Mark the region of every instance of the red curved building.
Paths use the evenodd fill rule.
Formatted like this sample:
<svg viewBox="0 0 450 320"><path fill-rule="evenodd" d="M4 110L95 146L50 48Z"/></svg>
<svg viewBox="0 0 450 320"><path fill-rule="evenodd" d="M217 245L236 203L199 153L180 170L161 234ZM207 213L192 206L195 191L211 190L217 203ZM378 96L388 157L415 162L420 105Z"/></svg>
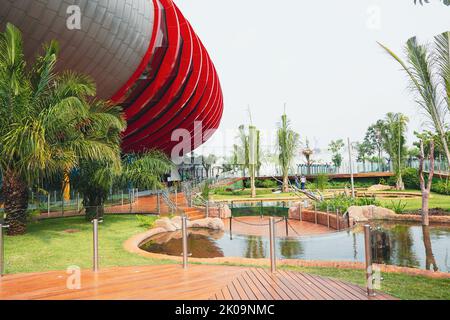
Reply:
<svg viewBox="0 0 450 320"><path fill-rule="evenodd" d="M59 40L61 52L58 68L71 70L90 75L97 83L99 97L109 99L122 105L126 114L128 126L124 136L123 147L125 152L138 152L148 149L157 148L169 154L178 142L171 139L173 130L186 128L191 134L192 150L199 145L194 145L194 141L204 141L209 137L202 134L194 135L194 123L201 121L203 132L212 129L217 129L223 112L223 99L221 87L216 70L205 48L189 23L172 0L121 0L117 1L83 0L72 1L32 0L8 1L0 5L0 28L4 29L7 22L15 24L23 33L27 58L32 60L41 44L54 39ZM68 18L75 14L80 14L81 22L80 28L68 28L67 23Z"/></svg>
<svg viewBox="0 0 450 320"><path fill-rule="evenodd" d="M191 132L192 142L199 137L194 137L194 122L201 121L203 132L210 129L217 129L223 112L223 98L220 84L216 70L205 48L189 23L172 0L153 0L154 6L154 20L152 36L148 50L137 70L123 87L113 96L113 101L123 104L126 111L128 126L124 139L124 151L137 151L154 147L169 153L177 142L171 141L172 132L176 129L184 128Z"/></svg>

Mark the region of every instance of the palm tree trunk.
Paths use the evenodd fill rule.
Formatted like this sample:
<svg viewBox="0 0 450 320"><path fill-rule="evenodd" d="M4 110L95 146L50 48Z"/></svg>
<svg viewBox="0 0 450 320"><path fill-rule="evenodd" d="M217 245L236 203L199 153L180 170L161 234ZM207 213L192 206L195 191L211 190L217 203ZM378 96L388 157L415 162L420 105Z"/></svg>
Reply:
<svg viewBox="0 0 450 320"><path fill-rule="evenodd" d="M28 202L28 186L26 182L21 179L21 177L12 171L7 171L4 176L2 190L3 188L4 202L4 210L6 215L5 224L9 225L7 234L12 236L24 234L26 231L26 226Z"/></svg>
<svg viewBox="0 0 450 320"><path fill-rule="evenodd" d="M446 137L445 136L444 134L440 134L443 145L443 146L446 156L449 168L450 168L450 152Z"/></svg>

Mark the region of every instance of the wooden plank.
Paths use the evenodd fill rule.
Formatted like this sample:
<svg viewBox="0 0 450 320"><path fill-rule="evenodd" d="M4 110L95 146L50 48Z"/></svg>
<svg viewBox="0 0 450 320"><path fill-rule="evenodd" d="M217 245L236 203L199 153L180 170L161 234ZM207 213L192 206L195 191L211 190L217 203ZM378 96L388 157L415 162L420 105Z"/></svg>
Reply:
<svg viewBox="0 0 450 320"><path fill-rule="evenodd" d="M245 280L243 275L241 275L237 277L236 281L238 281L240 285L245 292L249 300L258 300L257 296L256 295Z"/></svg>
<svg viewBox="0 0 450 320"><path fill-rule="evenodd" d="M277 299L277 295L272 295L272 290L270 290L267 288L262 284L251 270L248 270L246 273L248 276L253 282L257 287L259 291L263 294L266 300L275 300Z"/></svg>
<svg viewBox="0 0 450 320"><path fill-rule="evenodd" d="M264 300L265 298L264 294L262 293L250 278L246 271L241 276L241 278L248 286L255 296L257 300Z"/></svg>
<svg viewBox="0 0 450 320"><path fill-rule="evenodd" d="M266 269L260 269L259 271L265 273L267 277L271 278L278 287L288 296L290 300L297 300L298 298L298 296L287 286L280 280L281 275L277 274L273 274L273 275Z"/></svg>
<svg viewBox="0 0 450 320"><path fill-rule="evenodd" d="M263 285L270 291L272 296L276 295L274 296L278 297L274 299L285 300L290 300L290 297L274 283L273 279L267 276L264 272L259 272L263 269L257 268L252 268L251 270Z"/></svg>

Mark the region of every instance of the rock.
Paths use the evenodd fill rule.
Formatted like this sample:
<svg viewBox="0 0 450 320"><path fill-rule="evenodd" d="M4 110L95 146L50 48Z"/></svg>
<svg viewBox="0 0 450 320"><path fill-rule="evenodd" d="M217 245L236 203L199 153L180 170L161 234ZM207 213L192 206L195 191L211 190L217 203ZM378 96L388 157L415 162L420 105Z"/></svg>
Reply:
<svg viewBox="0 0 450 320"><path fill-rule="evenodd" d="M231 217L231 210L228 205L224 205L223 208L211 207L209 209L209 216L223 219L227 219L227 218Z"/></svg>
<svg viewBox="0 0 450 320"><path fill-rule="evenodd" d="M182 228L182 220L181 216L175 216L175 217L171 219L171 223L175 226L177 230L181 230Z"/></svg>
<svg viewBox="0 0 450 320"><path fill-rule="evenodd" d="M393 187L389 186L378 184L379 185L374 185L368 188L369 193L370 192L383 191L392 190L392 188Z"/></svg>
<svg viewBox="0 0 450 320"><path fill-rule="evenodd" d="M348 208L348 212L351 219L352 219L356 222L364 222L368 221L372 219L383 219L391 216L392 217L397 216L394 211L386 208L373 206L352 206Z"/></svg>
<svg viewBox="0 0 450 320"><path fill-rule="evenodd" d="M224 230L225 228L224 224L222 220L218 218L205 218L207 219L202 219L193 221L189 223L189 227L192 228L206 228L214 230Z"/></svg>
<svg viewBox="0 0 450 320"><path fill-rule="evenodd" d="M177 229L176 227L169 218L162 218L155 221L155 226L156 228L160 228L164 229L168 232L173 232L177 231Z"/></svg>

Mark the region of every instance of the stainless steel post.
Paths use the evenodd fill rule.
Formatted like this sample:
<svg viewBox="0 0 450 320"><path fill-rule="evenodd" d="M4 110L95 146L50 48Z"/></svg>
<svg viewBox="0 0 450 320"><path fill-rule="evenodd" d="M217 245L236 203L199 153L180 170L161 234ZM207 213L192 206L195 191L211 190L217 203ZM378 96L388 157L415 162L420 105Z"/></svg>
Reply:
<svg viewBox="0 0 450 320"><path fill-rule="evenodd" d="M77 212L81 211L80 210L79 192L77 192Z"/></svg>
<svg viewBox="0 0 450 320"><path fill-rule="evenodd" d="M288 219L289 218L285 217L285 222L286 232L286 236L289 236L288 223Z"/></svg>
<svg viewBox="0 0 450 320"><path fill-rule="evenodd" d="M188 246L187 223L187 218L188 217L184 216L182 218L182 240L183 254L183 268L186 269L188 268Z"/></svg>
<svg viewBox="0 0 450 320"><path fill-rule="evenodd" d="M318 223L317 214L317 207L315 202L314 204L314 209L315 223L316 225Z"/></svg>
<svg viewBox="0 0 450 320"><path fill-rule="evenodd" d="M336 212L336 227L339 232L340 230L340 224L339 213L339 209L337 209Z"/></svg>
<svg viewBox="0 0 450 320"><path fill-rule="evenodd" d="M98 218L94 218L93 221L93 271L96 272L98 271L99 267L98 245Z"/></svg>
<svg viewBox="0 0 450 320"><path fill-rule="evenodd" d="M365 251L366 273L366 279L367 295L370 296L374 296L375 294L373 288L373 269L372 262L371 241L371 229L370 225L365 225L364 228Z"/></svg>
<svg viewBox="0 0 450 320"><path fill-rule="evenodd" d="M124 203L124 194L122 189L121 191L121 204L123 207Z"/></svg>
<svg viewBox="0 0 450 320"><path fill-rule="evenodd" d="M276 263L275 244L275 227L274 218L272 217L270 217L269 229L270 235L270 256L271 268L271 272L274 273L276 272Z"/></svg>
<svg viewBox="0 0 450 320"><path fill-rule="evenodd" d="M159 190L157 193L157 211L159 216L161 213L161 202L160 204L161 196Z"/></svg>
<svg viewBox="0 0 450 320"><path fill-rule="evenodd" d="M229 227L230 235L230 239L232 239L232 221L233 217L231 216L230 215L229 222Z"/></svg>
<svg viewBox="0 0 450 320"><path fill-rule="evenodd" d="M10 226L4 225L0 223L0 277L2 277L3 276L5 272L4 267L4 238L3 229L5 229L9 227Z"/></svg>
<svg viewBox="0 0 450 320"><path fill-rule="evenodd" d="M50 212L51 196L49 191L48 195L48 199L47 210L48 216L50 216Z"/></svg>
<svg viewBox="0 0 450 320"><path fill-rule="evenodd" d="M330 227L330 216L329 211L329 207L327 204L327 226L329 230Z"/></svg>

